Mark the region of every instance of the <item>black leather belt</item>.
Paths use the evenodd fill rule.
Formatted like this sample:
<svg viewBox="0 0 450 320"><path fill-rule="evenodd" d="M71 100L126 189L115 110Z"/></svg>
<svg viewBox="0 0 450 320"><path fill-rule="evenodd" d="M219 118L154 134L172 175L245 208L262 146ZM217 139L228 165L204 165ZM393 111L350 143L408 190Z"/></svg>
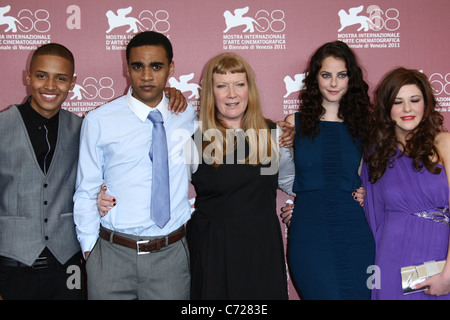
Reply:
<svg viewBox="0 0 450 320"><path fill-rule="evenodd" d="M46 247L43 252L41 254L34 262L31 266L25 264L18 261L14 259L2 256L0 256L0 264L1 266L12 267L26 267L31 268L36 270L41 269L48 268L50 264L51 265L56 264L56 259Z"/></svg>
<svg viewBox="0 0 450 320"><path fill-rule="evenodd" d="M180 240L185 236L185 228L183 225L182 227L168 235L164 237L156 239L150 240L138 240L138 241L121 236L104 228L100 228L100 232L99 237L109 242L136 250L138 254L147 254L156 251L160 250L162 248Z"/></svg>

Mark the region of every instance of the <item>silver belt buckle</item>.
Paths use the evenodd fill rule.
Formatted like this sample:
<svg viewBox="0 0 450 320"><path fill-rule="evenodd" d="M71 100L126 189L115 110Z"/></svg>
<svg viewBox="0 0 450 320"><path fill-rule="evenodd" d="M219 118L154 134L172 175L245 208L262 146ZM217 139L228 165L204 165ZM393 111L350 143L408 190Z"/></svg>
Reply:
<svg viewBox="0 0 450 320"><path fill-rule="evenodd" d="M48 262L47 257L38 257L35 261L32 266L32 269L36 270L43 269L48 267Z"/></svg>
<svg viewBox="0 0 450 320"><path fill-rule="evenodd" d="M137 246L137 254L139 255L148 254L151 252L149 251L145 252L141 252L140 249L140 244L146 244L150 242L150 240L141 240L136 242Z"/></svg>

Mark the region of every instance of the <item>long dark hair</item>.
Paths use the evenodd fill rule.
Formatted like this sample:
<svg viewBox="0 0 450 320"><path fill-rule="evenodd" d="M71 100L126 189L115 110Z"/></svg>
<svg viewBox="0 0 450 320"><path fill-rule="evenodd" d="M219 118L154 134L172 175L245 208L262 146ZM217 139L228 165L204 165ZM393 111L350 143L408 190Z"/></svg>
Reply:
<svg viewBox="0 0 450 320"><path fill-rule="evenodd" d="M313 55L305 72L306 74L304 86L300 94L301 103L299 113L299 125L301 136L308 136L315 137L319 132L319 125L321 116L326 112L322 105L322 95L319 89L318 80L318 74L322 66L322 61L328 57L333 57L345 61L347 72L347 76L349 77L348 90L339 102L339 107L338 116L345 121L354 140L360 138L365 146L368 134L367 129L370 105L370 99L368 93L368 85L363 78L363 72L359 65L356 57L352 50L342 41L334 41L322 45Z"/></svg>
<svg viewBox="0 0 450 320"><path fill-rule="evenodd" d="M371 128L370 144L373 149L367 157L366 161L369 167L369 179L373 183L379 180L385 172L388 166L393 166L394 160L393 156L397 153L397 147L401 142L397 139L395 131L395 122L391 117L391 110L399 90L406 85L415 85L421 90L424 100L425 107L423 117L417 129L406 138L406 145L403 145L403 150L413 159L413 163L415 170L420 171L425 166L428 171L435 174L440 173L441 168L435 165L441 160L439 154L434 144L435 137L439 132L444 131L443 124L443 117L439 112L435 110L437 103L434 96L432 88L427 78L423 73L416 70L401 67L393 70L388 73L381 82L376 92L376 97Z"/></svg>

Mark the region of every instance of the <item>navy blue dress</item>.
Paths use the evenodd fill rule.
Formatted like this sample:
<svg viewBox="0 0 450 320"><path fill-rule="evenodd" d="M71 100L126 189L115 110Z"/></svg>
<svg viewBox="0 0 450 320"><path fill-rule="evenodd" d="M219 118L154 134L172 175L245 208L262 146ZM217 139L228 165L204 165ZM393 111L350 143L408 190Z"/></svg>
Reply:
<svg viewBox="0 0 450 320"><path fill-rule="evenodd" d="M288 256L292 277L302 299L324 299L343 300L370 299L370 291L365 283L371 274L367 274L367 268L374 263L375 250L373 237L364 214L363 208L352 198L352 192L362 185L358 172L362 154L355 144L345 123L321 121L319 135L313 139L309 137L295 138L294 151L296 174L293 190L297 195L289 233ZM296 117L296 129L298 133L298 116L297 112Z"/></svg>

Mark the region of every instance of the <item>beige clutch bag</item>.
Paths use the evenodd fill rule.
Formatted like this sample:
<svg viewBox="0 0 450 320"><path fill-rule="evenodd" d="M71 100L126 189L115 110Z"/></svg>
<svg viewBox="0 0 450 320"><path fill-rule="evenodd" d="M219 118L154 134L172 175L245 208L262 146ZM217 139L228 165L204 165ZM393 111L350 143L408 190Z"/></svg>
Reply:
<svg viewBox="0 0 450 320"><path fill-rule="evenodd" d="M414 290L412 287L417 284L436 274L440 273L443 269L446 261L442 260L443 261L433 261L425 262L424 264L415 266L410 266L401 268L402 288L403 294L408 294L425 290L427 287L418 288Z"/></svg>

